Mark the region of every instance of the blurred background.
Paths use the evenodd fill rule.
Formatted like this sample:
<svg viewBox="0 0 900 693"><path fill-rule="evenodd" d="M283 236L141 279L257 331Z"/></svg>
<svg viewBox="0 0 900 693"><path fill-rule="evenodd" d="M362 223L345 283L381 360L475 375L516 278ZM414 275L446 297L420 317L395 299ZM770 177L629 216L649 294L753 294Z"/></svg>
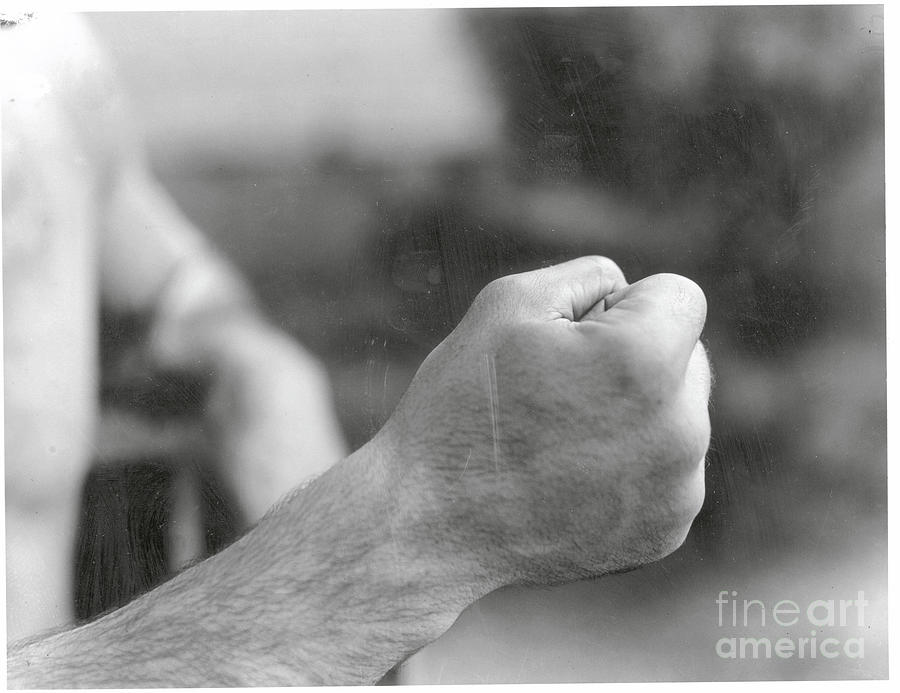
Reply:
<svg viewBox="0 0 900 693"><path fill-rule="evenodd" d="M498 276L594 252L610 256L632 280L661 270L688 275L706 290L710 312L704 336L716 371L706 502L685 545L668 559L634 572L557 588L500 590L470 607L447 634L400 666L386 682L415 683L873 678L887 676L883 26L880 6L763 7L423 11L100 13L87 18L113 61L159 177L184 210L250 279L269 316L327 363L344 432L353 449L365 443L386 420L424 356L454 327L481 286ZM133 461L129 471L94 474L85 495L109 511L89 514L93 523L111 522L122 504L143 505L119 556L99 556L84 525L79 611L84 617L165 576L166 472L152 455L195 460L206 454L183 428L166 427L159 418L191 419L192 384L169 382L153 389L129 364L129 324L104 321L106 418L97 469L124 455ZM808 627L719 624L716 600L723 589L766 602L867 598L864 624L818 628L817 638L864 638L864 657L724 659L715 652L720 637L806 637ZM211 551L231 540L239 525L225 490L205 480L206 546ZM126 421L132 414L157 421L150 429L168 442L148 444ZM133 483L120 474L144 474L145 498L122 499Z"/></svg>

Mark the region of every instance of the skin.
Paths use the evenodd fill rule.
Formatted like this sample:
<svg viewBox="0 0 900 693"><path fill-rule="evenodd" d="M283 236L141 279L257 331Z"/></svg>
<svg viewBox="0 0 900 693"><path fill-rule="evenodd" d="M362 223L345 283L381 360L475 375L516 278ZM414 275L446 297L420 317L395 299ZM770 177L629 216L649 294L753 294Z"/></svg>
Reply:
<svg viewBox="0 0 900 693"><path fill-rule="evenodd" d="M465 607L491 591L509 584L555 584L630 569L667 555L681 544L703 500L703 460L709 439L708 400L710 377L706 355L698 341L705 317L704 295L692 281L673 275L656 275L628 285L610 259L590 257L495 281L480 294L460 324L426 359L394 414L372 441L276 505L253 530L232 546L125 607L81 628L13 646L8 659L9 687L232 686L373 683L398 662L445 632Z"/></svg>
<svg viewBox="0 0 900 693"><path fill-rule="evenodd" d="M3 31L0 37L0 81L2 85L3 275L7 620L7 637L16 639L72 621L72 559L83 480L95 454L94 431L97 415L98 368L97 331L100 304L112 313L144 316L152 326L146 340L147 356L161 369L200 373L212 379L204 426L248 520L257 521L285 492L344 457L347 452L331 405L331 392L324 368L315 358L264 320L238 274L177 208L152 174L122 95L90 36L74 17L52 14Z"/></svg>
<svg viewBox="0 0 900 693"><path fill-rule="evenodd" d="M332 405L330 384L324 367L315 357L263 318L251 293L237 273L181 213L151 174L141 151L123 146L112 175L116 183L105 202L106 220L101 229L100 286L103 303L114 312L152 315L153 320L146 344L148 358L160 369L212 375L204 422L224 474L238 494L245 515L255 523L285 492L344 457L347 452Z"/></svg>

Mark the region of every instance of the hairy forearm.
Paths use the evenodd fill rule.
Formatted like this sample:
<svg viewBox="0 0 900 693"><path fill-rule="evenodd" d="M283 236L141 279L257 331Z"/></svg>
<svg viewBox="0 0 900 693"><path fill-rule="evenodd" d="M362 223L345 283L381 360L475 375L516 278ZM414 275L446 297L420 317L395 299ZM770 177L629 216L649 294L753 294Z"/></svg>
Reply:
<svg viewBox="0 0 900 693"><path fill-rule="evenodd" d="M494 588L472 561L442 556L439 548L423 540L418 528L429 522L402 506L403 481L383 463L386 452L377 439L277 505L252 531L220 554L188 570L129 605L81 628L10 647L8 663L9 687L241 686L373 683L398 662L445 631L465 606Z"/></svg>

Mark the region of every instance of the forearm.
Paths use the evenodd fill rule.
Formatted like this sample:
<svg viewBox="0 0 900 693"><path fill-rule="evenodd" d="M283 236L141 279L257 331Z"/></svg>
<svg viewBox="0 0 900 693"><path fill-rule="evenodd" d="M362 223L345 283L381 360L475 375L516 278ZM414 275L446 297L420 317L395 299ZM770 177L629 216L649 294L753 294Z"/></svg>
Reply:
<svg viewBox="0 0 900 693"><path fill-rule="evenodd" d="M234 686L373 683L398 662L445 631L468 604L497 586L481 576L473 562L440 554L439 547L422 540L419 528L429 521L397 503L403 483L385 462L386 451L375 440L275 507L256 528L220 554L192 568L129 605L91 624L34 642L12 646L8 662L9 687Z"/></svg>

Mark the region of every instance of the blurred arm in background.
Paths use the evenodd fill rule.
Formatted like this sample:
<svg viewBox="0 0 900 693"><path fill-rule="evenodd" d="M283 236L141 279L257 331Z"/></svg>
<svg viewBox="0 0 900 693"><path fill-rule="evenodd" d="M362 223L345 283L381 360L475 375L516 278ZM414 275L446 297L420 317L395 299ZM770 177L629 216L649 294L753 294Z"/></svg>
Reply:
<svg viewBox="0 0 900 693"><path fill-rule="evenodd" d="M177 208L150 172L139 150L126 141L123 155L116 159L110 198L105 213L99 256L102 300L112 311L152 315L148 346L151 362L162 370L211 375L205 422L213 437L216 454L250 521L255 521L286 491L310 476L321 472L344 455L344 445L331 404L330 386L324 369L315 358L263 317L246 285L226 259L213 249Z"/></svg>
<svg viewBox="0 0 900 693"><path fill-rule="evenodd" d="M283 493L344 456L344 444L331 410L328 383L319 362L262 318L243 282L172 204L149 171L121 95L89 33L72 16L4 22L2 50L3 160L4 403L7 546L7 637L14 639L72 621L72 556L83 481L97 449L96 432L99 375L97 335L101 302L114 313L149 315L148 355L158 369L201 374L210 382L205 420L222 466L249 520L255 521Z"/></svg>

